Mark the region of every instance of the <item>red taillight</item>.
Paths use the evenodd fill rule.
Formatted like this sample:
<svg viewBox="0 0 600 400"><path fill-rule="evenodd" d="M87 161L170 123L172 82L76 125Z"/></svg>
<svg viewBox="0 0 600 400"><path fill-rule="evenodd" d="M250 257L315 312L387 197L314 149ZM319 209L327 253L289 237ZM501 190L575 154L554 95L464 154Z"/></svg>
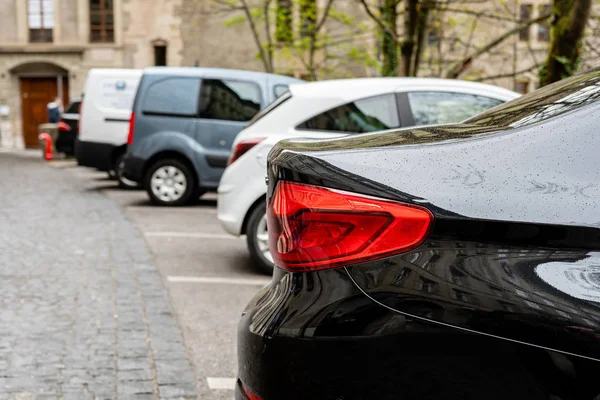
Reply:
<svg viewBox="0 0 600 400"><path fill-rule="evenodd" d="M62 120L60 120L57 125L58 132L59 131L67 132L72 130L71 129L69 125L67 124Z"/></svg>
<svg viewBox="0 0 600 400"><path fill-rule="evenodd" d="M372 260L405 252L420 245L426 237L433 221L433 215L426 209L422 207L349 193L316 186L280 181L277 186L268 208L268 225L270 250L276 265L288 271L299 272L331 268Z"/></svg>
<svg viewBox="0 0 600 400"><path fill-rule="evenodd" d="M240 382L242 390L245 396L248 400L263 400L263 399L254 393L247 387L242 383Z"/></svg>
<svg viewBox="0 0 600 400"><path fill-rule="evenodd" d="M255 146L266 138L251 138L253 139L243 140L237 143L228 161L228 165L230 165L238 159L244 154Z"/></svg>
<svg viewBox="0 0 600 400"><path fill-rule="evenodd" d="M129 125L129 129L128 133L127 142L128 145L132 145L133 143L134 132L135 124L135 114L136 113L132 112L130 118Z"/></svg>

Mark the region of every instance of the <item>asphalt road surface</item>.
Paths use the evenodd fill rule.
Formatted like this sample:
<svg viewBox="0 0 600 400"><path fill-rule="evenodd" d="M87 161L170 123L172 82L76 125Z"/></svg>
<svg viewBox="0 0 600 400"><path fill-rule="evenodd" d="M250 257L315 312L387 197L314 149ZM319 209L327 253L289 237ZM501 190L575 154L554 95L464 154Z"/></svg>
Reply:
<svg viewBox="0 0 600 400"><path fill-rule="evenodd" d="M88 319L101 318L107 321L106 336L95 351L107 357L98 364L110 361L111 357L118 359L113 370L101 377L116 384L102 397L86 392L86 398L133 398L131 393L144 398L194 398L188 381L193 379L198 399L232 399L237 367L236 354L236 331L238 318L246 303L271 279L255 270L247 254L245 240L229 236L220 228L216 215L216 195L207 194L192 206L178 208L156 207L150 204L144 191L121 190L103 173L75 166L73 162L59 161L44 165L37 153L17 154L0 154L0 207L6 216L7 202L13 207L19 202L9 193L16 187L20 197L29 201L22 204L23 211L35 206L36 224L44 224L44 212L49 215L44 234L57 240L61 236L69 236L68 242L74 249L75 262L64 246L56 246L64 252L49 258L61 258L88 277L97 272L106 283L95 287L96 297L83 296L83 305L79 305L81 315L74 318L74 324L88 325ZM141 376L139 381L123 380L128 376L121 373L119 353L113 354L114 338L121 332L120 319L112 315L111 302L119 302L120 270L124 279L134 275L137 284L130 287L141 294L140 315L135 315L135 305L124 304L123 316L132 318L127 327L139 325L140 340L148 343L149 353L144 346L144 355L149 354L147 376ZM43 248L20 247L20 241L12 240L12 252L0 256L5 277L8 268L19 269L14 259L27 252L36 253L37 261L44 260ZM72 306L50 301L42 305L49 310L51 323L56 313L73 313ZM1 330L12 323L23 323L14 313L0 310ZM27 179L15 186L7 184L10 175L26 174ZM3 381L0 374L0 400L18 392L14 388L3 391ZM40 393L23 381L18 395ZM30 220L17 230L24 237L33 233ZM80 293L87 283L75 280L67 285L74 286L73 293ZM100 256L107 252L118 269L104 265ZM0 339L0 372L3 368L2 350L13 350ZM99 316L104 308L94 302L96 298L101 299L110 310ZM131 383L147 384L149 388L137 390ZM90 236L106 237L108 231L108 240L91 239ZM72 345L86 346L87 341L83 340ZM92 387L96 375L87 377ZM54 398L50 387L49 397L30 397L35 398ZM8 271L9 276L18 275L17 271ZM13 217L12 224L19 224L19 220ZM124 296L132 297L131 293L123 292ZM16 327L11 334L19 334ZM122 337L130 337L126 330ZM10 367L10 360L3 366Z"/></svg>

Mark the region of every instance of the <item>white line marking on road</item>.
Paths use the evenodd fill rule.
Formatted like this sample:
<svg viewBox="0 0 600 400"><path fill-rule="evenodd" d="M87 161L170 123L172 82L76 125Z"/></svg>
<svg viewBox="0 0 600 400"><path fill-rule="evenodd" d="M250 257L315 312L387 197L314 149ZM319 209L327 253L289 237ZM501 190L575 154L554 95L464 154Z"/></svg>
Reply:
<svg viewBox="0 0 600 400"><path fill-rule="evenodd" d="M213 277L205 277L183 276L168 276L167 279L169 282L176 283L211 283L226 284L249 285L263 286L269 283L272 280L269 278L247 278L249 279L241 278Z"/></svg>
<svg viewBox="0 0 600 400"><path fill-rule="evenodd" d="M178 232L162 231L157 232L146 232L145 235L151 237L161 237L184 238L192 238L215 239L239 240L239 238L231 235L225 234L212 233L192 232Z"/></svg>
<svg viewBox="0 0 600 400"><path fill-rule="evenodd" d="M164 207L142 206L126 206L126 210L137 211L150 211L155 212L158 210L162 210L170 212L179 212L186 213L184 212L192 213L217 215L217 210L213 208L186 208Z"/></svg>
<svg viewBox="0 0 600 400"><path fill-rule="evenodd" d="M233 378L223 378L211 377L207 377L206 379L209 388L215 390L220 389L235 390L236 382L237 384L237 379Z"/></svg>

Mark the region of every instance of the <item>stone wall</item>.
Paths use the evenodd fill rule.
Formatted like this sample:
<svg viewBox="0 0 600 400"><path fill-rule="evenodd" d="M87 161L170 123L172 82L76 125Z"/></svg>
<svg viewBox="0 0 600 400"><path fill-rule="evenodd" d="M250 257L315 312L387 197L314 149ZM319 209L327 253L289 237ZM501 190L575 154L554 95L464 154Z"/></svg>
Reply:
<svg viewBox="0 0 600 400"><path fill-rule="evenodd" d="M181 66L193 66L197 61L199 66L206 67L235 68L260 71L264 71L263 64L256 56L258 51L250 29L247 23L231 26L226 26L226 21L241 14L229 13L225 14L217 13L209 5L211 0L182 0L177 15L180 26L183 48Z"/></svg>
<svg viewBox="0 0 600 400"><path fill-rule="evenodd" d="M123 65L132 68L142 68L154 65L154 51L153 42L157 40L167 42L167 66L182 66L183 50L183 41L181 35L180 23L177 13L181 5L181 0L153 0L154 6L150 6L147 0L123 0Z"/></svg>
<svg viewBox="0 0 600 400"><path fill-rule="evenodd" d="M60 23L60 36L58 40L63 43L75 43L79 41L78 30L78 5L76 0L58 0Z"/></svg>
<svg viewBox="0 0 600 400"><path fill-rule="evenodd" d="M7 44L17 42L18 38L17 15L16 4L14 0L0 0L0 14L2 17L0 24L0 40L3 44Z"/></svg>

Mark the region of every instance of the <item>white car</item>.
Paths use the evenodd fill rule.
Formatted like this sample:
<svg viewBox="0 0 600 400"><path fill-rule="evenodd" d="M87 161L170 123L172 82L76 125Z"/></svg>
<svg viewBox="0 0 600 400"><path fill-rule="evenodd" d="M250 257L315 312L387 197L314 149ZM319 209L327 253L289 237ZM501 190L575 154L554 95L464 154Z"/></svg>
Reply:
<svg viewBox="0 0 600 400"><path fill-rule="evenodd" d="M265 206L266 190L265 180L267 157L270 150L280 140L299 137L318 138L329 138L342 135L372 132L405 127L459 122L502 103L517 98L519 94L496 86L457 80L410 78L364 78L356 79L324 81L290 86L289 90L255 117L245 129L239 133L234 142L232 155L218 187L218 218L225 230L233 235L247 235L247 242L250 253L257 266L266 272L272 271L273 265L268 246Z"/></svg>

